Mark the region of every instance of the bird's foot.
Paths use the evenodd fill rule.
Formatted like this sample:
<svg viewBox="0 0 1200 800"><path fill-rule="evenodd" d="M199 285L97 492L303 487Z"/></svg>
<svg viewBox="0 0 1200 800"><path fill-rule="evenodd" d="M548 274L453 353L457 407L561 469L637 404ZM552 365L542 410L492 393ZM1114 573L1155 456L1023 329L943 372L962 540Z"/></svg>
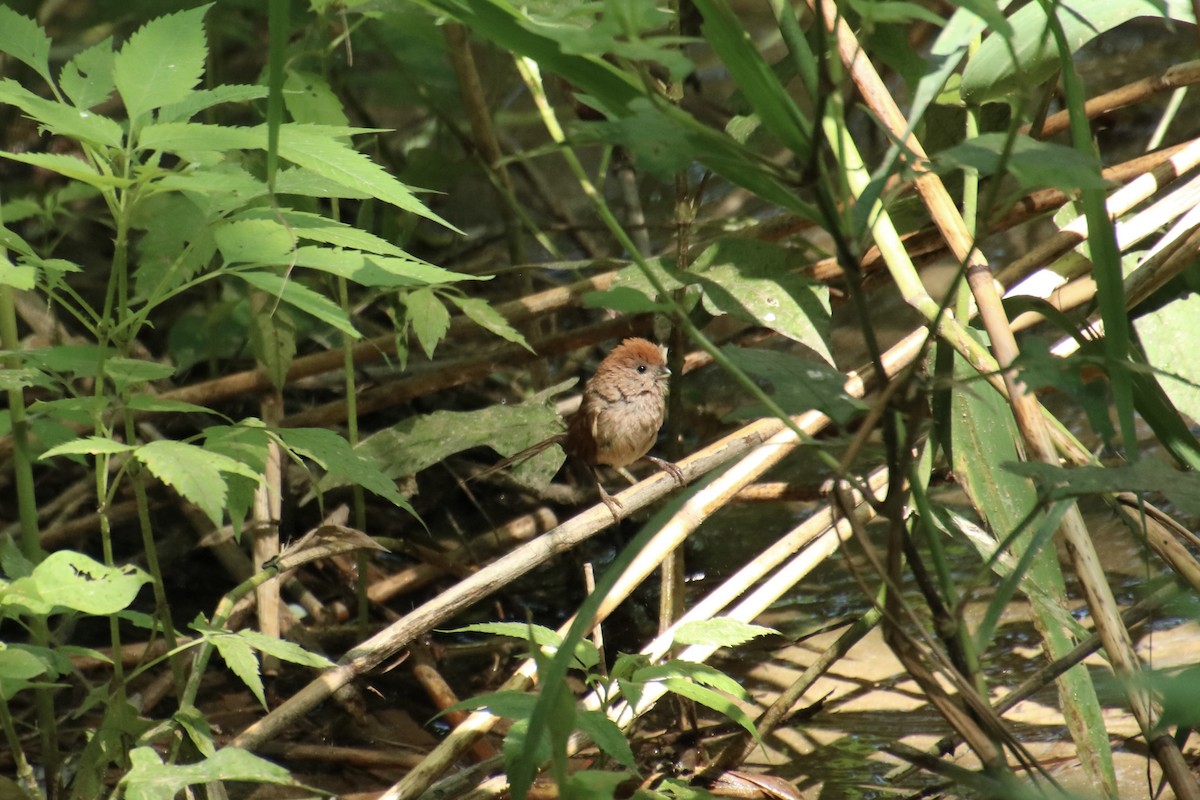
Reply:
<svg viewBox="0 0 1200 800"><path fill-rule="evenodd" d="M597 482L600 498L609 510L613 517L615 523L620 523L621 519L621 512L625 506L615 497L609 494L602 485Z"/></svg>
<svg viewBox="0 0 1200 800"><path fill-rule="evenodd" d="M678 485L683 486L687 483L679 467L673 463L653 456L646 456L646 459L650 461L667 473L676 481Z"/></svg>

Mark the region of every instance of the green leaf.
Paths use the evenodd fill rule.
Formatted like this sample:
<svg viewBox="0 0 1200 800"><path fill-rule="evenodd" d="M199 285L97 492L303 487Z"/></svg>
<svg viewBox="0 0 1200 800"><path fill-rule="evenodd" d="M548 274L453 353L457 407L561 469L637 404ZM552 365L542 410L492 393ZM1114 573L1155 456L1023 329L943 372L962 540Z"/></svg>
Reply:
<svg viewBox="0 0 1200 800"><path fill-rule="evenodd" d="M638 772L638 767L628 740L622 729L601 710L578 710L575 719L575 723L579 730L589 737L602 751L633 772Z"/></svg>
<svg viewBox="0 0 1200 800"><path fill-rule="evenodd" d="M519 345L529 351L534 352L522 334L510 325L508 321L485 300L481 298L469 298L450 294L449 299L470 319L478 325L501 338Z"/></svg>
<svg viewBox="0 0 1200 800"><path fill-rule="evenodd" d="M0 152L0 156L11 160L29 164L53 172L98 188L115 187L125 188L132 185L132 181L114 176L101 174L89 163L81 158L63 154L41 153L18 153Z"/></svg>
<svg viewBox="0 0 1200 800"><path fill-rule="evenodd" d="M191 90L182 100L162 106L157 116L159 121L164 122L189 120L197 114L214 106L227 103L246 102L263 98L267 93L266 87L257 85L223 84L210 89Z"/></svg>
<svg viewBox="0 0 1200 800"><path fill-rule="evenodd" d="M373 434L361 442L357 451L391 479L412 475L458 452L483 445L490 447L502 456L508 456L563 431L563 423L556 411L536 399L522 404L493 406L470 412L438 411L428 415L411 417ZM527 461L517 475L523 483L544 487L558 470L564 459L561 449L553 448Z"/></svg>
<svg viewBox="0 0 1200 800"><path fill-rule="evenodd" d="M310 458L322 466L332 475L349 483L357 484L374 493L415 514L392 480L385 475L374 462L352 449L348 441L333 431L314 428L291 428L275 430L276 434L286 447L300 455Z"/></svg>
<svg viewBox="0 0 1200 800"><path fill-rule="evenodd" d="M259 668L259 661L249 643L237 634L222 630L205 631L205 637L215 648L229 669L247 686L263 707L267 707L264 688Z"/></svg>
<svg viewBox="0 0 1200 800"><path fill-rule="evenodd" d="M223 473L231 473L259 481L260 476L240 462L197 446L173 440L159 440L138 447L134 454L157 478L175 489L180 495L200 508L215 525L220 525L226 497L227 487Z"/></svg>
<svg viewBox="0 0 1200 800"><path fill-rule="evenodd" d="M108 616L127 608L133 601L143 585L152 581L148 574L136 566L108 567L83 554L65 550L52 553L34 569L31 579L39 594L55 605L97 616Z"/></svg>
<svg viewBox="0 0 1200 800"><path fill-rule="evenodd" d="M830 306L827 288L795 273L806 261L802 254L767 243L745 239L722 239L707 248L697 258L688 272L676 274L677 279L699 283L703 287L705 307L713 314L727 313L754 324L763 325L807 346L832 363L833 359L829 351Z"/></svg>
<svg viewBox="0 0 1200 800"><path fill-rule="evenodd" d="M287 264L292 260L295 250L295 239L288 229L272 218L234 221L216 228L213 232L214 239L227 265L246 263L265 265Z"/></svg>
<svg viewBox="0 0 1200 800"><path fill-rule="evenodd" d="M250 338L252 349L256 358L266 371L274 386L281 390L285 386L288 372L296 353L296 335L295 326L289 315L281 309L272 314L264 313L252 314L250 321Z"/></svg>
<svg viewBox="0 0 1200 800"><path fill-rule="evenodd" d="M677 629L674 636L674 643L684 645L694 645L698 644L725 647L734 647L755 638L779 633L772 628L756 625L725 617L718 617L707 620L686 623Z"/></svg>
<svg viewBox="0 0 1200 800"><path fill-rule="evenodd" d="M1081 188L1106 189L1109 183L1101 177L1098 164L1095 159L1070 147L1036 140L1024 135L1017 135L1007 161L1000 160L1007 137L1001 133L980 135L939 153L933 159L940 168L972 168L984 176L996 175L1002 171L1013 176L1024 190L1045 187L1057 188L1069 193Z"/></svg>
<svg viewBox="0 0 1200 800"><path fill-rule="evenodd" d="M323 77L314 73L298 70L289 70L283 85L283 100L289 114L295 122L348 126L349 121L344 112L341 102Z"/></svg>
<svg viewBox="0 0 1200 800"><path fill-rule="evenodd" d="M376 288L406 287L449 283L464 280L481 280L487 278L452 272L415 259L369 255L353 250L305 246L297 250L294 257L296 266L314 269L343 277L365 286Z"/></svg>
<svg viewBox="0 0 1200 800"><path fill-rule="evenodd" d="M269 636L253 630L240 630L235 635L247 643L256 650L263 652L282 660L317 669L322 669L334 666L334 662L320 654L311 652L294 642Z"/></svg>
<svg viewBox="0 0 1200 800"><path fill-rule="evenodd" d="M145 126L140 132L137 143L138 149L185 153L200 152L224 152L230 150L266 149L266 130L264 126L248 127L223 126L186 122L165 122Z"/></svg>
<svg viewBox="0 0 1200 800"><path fill-rule="evenodd" d="M407 310L407 318L428 359L432 359L437 344L448 332L450 325L450 316L444 305L431 289L420 289L408 293L404 298L404 303Z"/></svg>
<svg viewBox="0 0 1200 800"><path fill-rule="evenodd" d="M241 749L228 747L218 750L216 754L197 763L184 765L164 765L156 752L150 747L138 747L129 752L132 767L120 780L126 800L159 800L175 796L187 786L230 780L289 785L296 783L287 770Z"/></svg>
<svg viewBox="0 0 1200 800"><path fill-rule="evenodd" d="M496 622L492 623L478 623L446 631L450 633L475 632L510 637L533 643L549 654L556 652L562 644L562 636L555 631L544 626L517 622ZM586 670L599 663L599 652L590 640L582 640L577 644L575 656L578 666Z"/></svg>
<svg viewBox="0 0 1200 800"><path fill-rule="evenodd" d="M35 21L20 14L6 5L0 5L0 51L9 55L30 67L48 83L52 83L49 65L50 39Z"/></svg>
<svg viewBox="0 0 1200 800"><path fill-rule="evenodd" d="M104 453L112 454L131 451L135 448L131 445L114 441L110 439L97 436L88 436L58 445L47 450L40 456L39 460L47 459L61 455L94 455Z"/></svg>
<svg viewBox="0 0 1200 800"><path fill-rule="evenodd" d="M40 98L10 79L5 79L0 82L0 102L16 106L52 133L96 145L117 148L121 146L124 134L120 125L110 118L53 101Z"/></svg>
<svg viewBox="0 0 1200 800"><path fill-rule="evenodd" d="M1034 479L1044 496L1054 499L1121 491L1162 493L1189 516L1200 517L1200 483L1195 472L1176 470L1164 462L1154 459L1143 459L1135 463L1111 467L1085 467L1063 468L1048 464L1028 462L1010 462L1003 465L1009 471Z"/></svg>
<svg viewBox="0 0 1200 800"><path fill-rule="evenodd" d="M380 166L361 153L330 135L324 127L292 124L280 127L279 155L295 164L340 184L365 192L378 199L438 223L457 233L461 231L435 214L416 198L406 186L391 176Z"/></svg>
<svg viewBox="0 0 1200 800"><path fill-rule="evenodd" d="M107 37L99 43L78 53L64 65L60 73L59 84L64 92L79 109L90 109L107 100L115 88L113 77L113 66L115 54L112 49L112 37Z"/></svg>
<svg viewBox="0 0 1200 800"><path fill-rule="evenodd" d="M136 125L140 117L152 110L185 99L199 83L204 71L207 49L203 21L210 4L157 18L149 22L133 34L114 58L113 79L125 105L130 122Z"/></svg>
<svg viewBox="0 0 1200 800"><path fill-rule="evenodd" d="M748 698L748 693L736 680L708 664L675 659L663 663L652 665L637 670L630 679L636 683L663 682L669 679L679 679L705 685L742 699Z"/></svg>
<svg viewBox="0 0 1200 800"><path fill-rule="evenodd" d="M233 273L253 286L283 301L356 339L362 338L360 333L355 329L345 312L338 306L326 298L296 281L272 273L252 271Z"/></svg>
<svg viewBox="0 0 1200 800"><path fill-rule="evenodd" d="M22 291L32 290L36 286L37 271L34 267L14 265L7 257L0 255L0 285L6 285Z"/></svg>
<svg viewBox="0 0 1200 800"><path fill-rule="evenodd" d="M763 390L788 414L795 415L814 409L826 414L838 424L844 425L870 407L867 403L845 392L845 375L814 357L807 358L786 352L753 348L740 348L730 345L721 349L732 363L756 381ZM769 413L760 403L753 403L736 409L728 415L732 419L752 419L759 418Z"/></svg>
<svg viewBox="0 0 1200 800"><path fill-rule="evenodd" d="M1177 408L1193 420L1200 420L1200 367L1193 352L1200 330L1200 294L1187 294L1134 319L1134 325L1148 361L1159 372L1158 379L1163 389Z"/></svg>
<svg viewBox="0 0 1200 800"><path fill-rule="evenodd" d="M204 212L192 197L173 193L148 197L137 205L134 221L134 226L146 231L137 244L137 258L134 277L135 291L142 297L153 300L183 284L209 265L216 250L216 243ZM228 177L222 173L218 176L224 181Z"/></svg>
<svg viewBox="0 0 1200 800"><path fill-rule="evenodd" d="M1035 2L1024 5L1008 19L1013 33L1008 37L994 33L985 40L965 69L962 81L962 94L967 103L978 104L1025 96L1028 91L1056 73L1059 61L1054 41L1048 30L1048 20L1042 3ZM1196 24L1189 3L1184 0L1123 0L1119 2L1094 2L1090 0L1058 0L1052 6L1067 38L1069 49L1073 53L1097 36L1136 17L1170 18L1190 24ZM1011 52L1016 54L1015 64Z"/></svg>
<svg viewBox="0 0 1200 800"><path fill-rule="evenodd" d="M536 696L522 692L507 690L472 697L455 704L441 712L443 714L449 711L486 709L490 714L516 720L524 719L529 716L536 702Z"/></svg>
<svg viewBox="0 0 1200 800"><path fill-rule="evenodd" d="M253 208L236 215L238 220L265 219L282 219L298 239L314 241L398 258L412 264L427 264L423 260L416 258L390 242L365 230L317 214L289 209L279 209ZM460 274L446 271L449 276Z"/></svg>
<svg viewBox="0 0 1200 800"><path fill-rule="evenodd" d="M133 384L139 384L169 378L175 373L175 369L172 365L138 359L114 356L104 361L104 373L119 387L123 387Z"/></svg>
<svg viewBox="0 0 1200 800"><path fill-rule="evenodd" d="M627 286L614 286L606 290L585 293L582 297L584 307L595 308L605 308L625 314L654 313L664 312L668 308L665 304L657 303L640 290Z"/></svg>
<svg viewBox="0 0 1200 800"><path fill-rule="evenodd" d="M765 127L783 142L802 164L806 161L811 150L812 123L801 110L762 56L734 12L724 0L697 0L696 6L705 19L702 28L706 38L720 57L723 66L729 70L741 92L761 119Z"/></svg>
<svg viewBox="0 0 1200 800"><path fill-rule="evenodd" d="M675 678L663 680L664 687L681 696L692 700L725 716L745 729L757 741L761 742L753 722L743 709L730 700L727 696L687 680Z"/></svg>

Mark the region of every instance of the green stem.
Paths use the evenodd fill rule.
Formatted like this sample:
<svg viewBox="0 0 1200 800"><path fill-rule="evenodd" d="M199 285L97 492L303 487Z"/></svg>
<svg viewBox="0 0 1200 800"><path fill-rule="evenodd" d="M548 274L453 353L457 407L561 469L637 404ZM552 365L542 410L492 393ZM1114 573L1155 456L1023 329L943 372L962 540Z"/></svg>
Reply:
<svg viewBox="0 0 1200 800"><path fill-rule="evenodd" d="M22 552L29 561L36 564L42 560L43 554L40 544L37 514L37 502L32 469L32 454L29 438L29 425L22 388L8 389L8 407L12 432L14 477L16 485ZM53 791L57 784L60 761L58 747L53 690L39 687L35 692L47 785ZM16 354L20 348L17 326L13 287L0 284L0 347L14 354L2 359L8 368L20 368L20 359ZM48 648L50 644L49 627L45 616L32 616L29 621L32 641L35 646ZM0 249L0 258L7 262L7 253ZM13 753L21 752L14 747Z"/></svg>

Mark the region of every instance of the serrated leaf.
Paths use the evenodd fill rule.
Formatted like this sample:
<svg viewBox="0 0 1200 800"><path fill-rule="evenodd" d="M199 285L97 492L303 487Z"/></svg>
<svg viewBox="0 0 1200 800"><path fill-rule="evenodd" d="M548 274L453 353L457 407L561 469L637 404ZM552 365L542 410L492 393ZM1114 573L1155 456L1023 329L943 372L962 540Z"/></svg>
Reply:
<svg viewBox="0 0 1200 800"><path fill-rule="evenodd" d="M0 255L0 285L10 286L21 291L28 291L33 289L36 284L37 272L35 268L30 266L16 266L6 257Z"/></svg>
<svg viewBox="0 0 1200 800"><path fill-rule="evenodd" d="M232 473L258 481L260 476L240 462L198 446L171 440L160 440L137 447L135 455L155 477L172 487L183 497L198 506L215 525L220 525L228 488L223 473Z"/></svg>
<svg viewBox="0 0 1200 800"><path fill-rule="evenodd" d="M583 709L578 711L575 717L575 725L585 734L605 753L630 770L637 773L638 767L626 735L603 711Z"/></svg>
<svg viewBox="0 0 1200 800"><path fill-rule="evenodd" d="M707 645L723 647L734 647L752 639L767 635L778 634L778 631L768 627L751 624L727 617L718 617L710 619L686 623L678 628L674 635L674 643L684 645Z"/></svg>
<svg viewBox="0 0 1200 800"><path fill-rule="evenodd" d="M414 260L368 255L355 250L309 246L297 248L294 258L296 266L318 270L345 278L367 287L380 288L410 287L479 279L472 276L452 272Z"/></svg>
<svg viewBox="0 0 1200 800"><path fill-rule="evenodd" d="M289 316L280 309L273 314L268 314L265 309L261 313L253 314L250 321L250 341L255 357L264 368L275 387L280 390L285 386L288 372L296 353L296 334L295 327ZM267 298L267 303L274 303L273 299Z"/></svg>
<svg viewBox="0 0 1200 800"><path fill-rule="evenodd" d="M727 717L745 729L756 741L760 741L757 731L752 721L745 711L734 703L726 696L704 686L682 679L668 679L663 681L664 687L673 692L694 701Z"/></svg>
<svg viewBox="0 0 1200 800"><path fill-rule="evenodd" d="M403 184L391 176L380 166L358 151L338 140L321 128L307 125L285 125L280 127L279 146L280 156L295 164L340 184L362 191L404 210L432 220L457 233L461 231L431 211Z"/></svg>
<svg viewBox="0 0 1200 800"><path fill-rule="evenodd" d="M139 359L113 356L104 362L104 373L119 386L142 383L169 378L174 374L175 369L172 365Z"/></svg>
<svg viewBox="0 0 1200 800"><path fill-rule="evenodd" d="M0 101L16 106L53 133L97 145L117 148L121 146L124 134L120 125L107 117L60 103L38 97L10 79L5 79L0 82Z"/></svg>
<svg viewBox="0 0 1200 800"><path fill-rule="evenodd" d="M198 763L183 765L164 765L155 751L147 746L131 750L129 756L132 767L121 779L120 784L124 789L124 797L128 800L161 800L168 797L174 797L187 786L229 780L289 785L296 783L286 769L241 749L228 747L220 749L212 756Z"/></svg>
<svg viewBox="0 0 1200 800"><path fill-rule="evenodd" d="M410 325L427 357L432 358L437 345L450 329L450 316L444 305L430 289L419 289L408 293L404 299L407 312L407 320Z"/></svg>
<svg viewBox="0 0 1200 800"><path fill-rule="evenodd" d="M115 176L101 174L90 164L81 158L64 154L42 153L13 153L0 151L0 156L15 161L29 164L48 171L54 172L97 188L126 187L132 185L133 181Z"/></svg>
<svg viewBox="0 0 1200 800"><path fill-rule="evenodd" d="M501 338L519 345L529 351L534 352L523 335L509 324L507 320L487 302L480 298L470 298L449 294L449 299L470 319L478 325Z"/></svg>
<svg viewBox="0 0 1200 800"><path fill-rule="evenodd" d="M365 230L317 214L289 209L277 209L254 208L238 214L236 219L282 219L297 238L319 242L403 259L412 264L427 264L423 260L416 258L388 241ZM455 276L460 273L448 273Z"/></svg>
<svg viewBox="0 0 1200 800"><path fill-rule="evenodd" d="M664 663L651 665L636 671L630 680L641 683L656 682L664 683L670 680L684 680L716 689L732 696L744 699L748 697L746 690L733 678L707 664L676 659Z"/></svg>
<svg viewBox="0 0 1200 800"><path fill-rule="evenodd" d="M347 126L349 121L337 96L323 77L317 74L298 70L289 70L283 86L283 99L288 112L295 122L337 125Z"/></svg>
<svg viewBox="0 0 1200 800"><path fill-rule="evenodd" d="M6 5L0 5L0 51L9 55L28 66L49 83L52 83L48 60L51 42L49 38L35 21L18 13Z"/></svg>
<svg viewBox="0 0 1200 800"><path fill-rule="evenodd" d="M361 334L356 330L343 310L326 298L296 281L272 273L253 271L241 271L233 273L253 286L281 300L356 339L362 338Z"/></svg>
<svg viewBox="0 0 1200 800"><path fill-rule="evenodd" d="M266 131L264 126L248 127L225 126L186 122L167 122L147 125L139 132L137 144L139 150L152 150L172 152L204 152L209 151L222 152L230 150L266 149Z"/></svg>
<svg viewBox="0 0 1200 800"><path fill-rule="evenodd" d="M153 109L183 100L199 83L204 71L207 49L203 20L210 4L153 19L135 32L124 45L114 59L113 78L132 124Z"/></svg>
<svg viewBox="0 0 1200 800"><path fill-rule="evenodd" d="M188 120L197 114L214 106L226 103L243 102L260 99L266 96L268 91L266 86L234 84L223 84L210 89L200 89L189 92L182 100L163 106L158 113L158 120L163 122Z"/></svg>
<svg viewBox="0 0 1200 800"><path fill-rule="evenodd" d="M259 661L248 641L235 634L227 632L215 632L206 636L207 640L212 643L229 669L247 686L265 709L267 707L262 679L259 668Z"/></svg>
<svg viewBox="0 0 1200 800"><path fill-rule="evenodd" d="M332 431L314 428L289 428L275 431L286 447L317 462L331 474L349 483L357 484L374 493L415 514L411 507L397 489L393 481L382 473L376 463L356 452L343 437Z"/></svg>
<svg viewBox="0 0 1200 800"><path fill-rule="evenodd" d="M322 669L334 666L334 662L322 655L308 651L295 642L284 640L269 636L253 630L241 630L235 634L255 649L268 654L282 660L318 669Z"/></svg>
<svg viewBox="0 0 1200 800"><path fill-rule="evenodd" d="M151 299L159 297L177 287L207 267L216 251L216 243L204 212L191 196L172 193L166 193L146 199L136 207L135 226L146 231L137 244L138 257L134 275L135 291L142 297ZM227 180L225 173L211 177ZM163 187L167 180L155 185Z"/></svg>
<svg viewBox="0 0 1200 800"><path fill-rule="evenodd" d="M94 455L104 453L111 454L125 452L133 450L134 446L97 436L88 436L58 445L47 450L39 456L39 461L62 455Z"/></svg>
<svg viewBox="0 0 1200 800"><path fill-rule="evenodd" d="M60 72L59 83L64 92L79 109L90 109L105 101L115 89L113 78L113 64L115 55L112 48L112 37L107 37L99 43L78 53L64 65Z"/></svg>
<svg viewBox="0 0 1200 800"><path fill-rule="evenodd" d="M213 236L226 264L250 263L264 265L289 264L295 250L295 239L288 229L274 219L256 219L230 222L214 229Z"/></svg>
<svg viewBox="0 0 1200 800"><path fill-rule="evenodd" d="M63 550L52 553L34 569L31 579L41 596L52 601L54 605L68 608L97 616L111 615L128 607L133 601L143 585L151 581L150 575L135 566L108 567L81 553Z"/></svg>
<svg viewBox="0 0 1200 800"><path fill-rule="evenodd" d="M492 623L478 623L447 631L451 633L474 632L510 637L535 644L548 653L556 652L562 643L562 637L555 631L544 626L513 622L496 622ZM581 640L577 646L575 655L579 667L585 670L599 663L599 654L594 643L588 640Z"/></svg>

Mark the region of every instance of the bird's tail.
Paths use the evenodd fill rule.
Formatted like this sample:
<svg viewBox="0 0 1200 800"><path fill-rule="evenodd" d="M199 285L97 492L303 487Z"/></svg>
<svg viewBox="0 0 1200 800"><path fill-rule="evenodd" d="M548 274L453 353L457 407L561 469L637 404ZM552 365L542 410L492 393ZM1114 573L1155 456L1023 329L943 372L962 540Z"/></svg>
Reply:
<svg viewBox="0 0 1200 800"><path fill-rule="evenodd" d="M480 472L471 476L469 480L474 480L492 475L506 469L522 463L555 445L564 445L567 435L564 431L505 458Z"/></svg>

